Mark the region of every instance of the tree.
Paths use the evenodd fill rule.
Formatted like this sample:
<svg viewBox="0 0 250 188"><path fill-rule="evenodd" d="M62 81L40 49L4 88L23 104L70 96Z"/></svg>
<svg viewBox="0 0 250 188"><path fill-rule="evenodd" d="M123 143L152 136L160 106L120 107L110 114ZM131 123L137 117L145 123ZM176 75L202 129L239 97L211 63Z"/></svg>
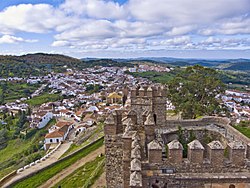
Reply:
<svg viewBox="0 0 250 188"><path fill-rule="evenodd" d="M171 101L176 108L176 112L181 112L183 118L195 118L202 115L211 115L218 112L222 109L216 96L224 92L225 90L225 85L219 80L217 76L218 76L216 71L212 69L203 67L199 65L195 65L187 68L178 75L168 83L168 88L169 90L167 96Z"/></svg>
<svg viewBox="0 0 250 188"><path fill-rule="evenodd" d="M19 124L17 124L19 128L22 128L27 121L27 118L25 112L20 110L18 113L19 118L18 123Z"/></svg>

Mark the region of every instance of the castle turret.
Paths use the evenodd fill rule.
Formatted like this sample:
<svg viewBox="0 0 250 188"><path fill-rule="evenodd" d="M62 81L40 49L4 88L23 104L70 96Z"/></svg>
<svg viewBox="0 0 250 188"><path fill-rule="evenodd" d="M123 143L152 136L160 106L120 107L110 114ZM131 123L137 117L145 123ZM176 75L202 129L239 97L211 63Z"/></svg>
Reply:
<svg viewBox="0 0 250 188"><path fill-rule="evenodd" d="M148 145L148 157L149 163L161 163L162 161L162 146L155 140L151 141Z"/></svg>
<svg viewBox="0 0 250 188"><path fill-rule="evenodd" d="M245 153L245 148L243 144L240 142L234 141L228 144L229 157L229 160L233 163L231 164L238 165L244 165Z"/></svg>
<svg viewBox="0 0 250 188"><path fill-rule="evenodd" d="M203 162L203 158L204 148L201 143L197 140L194 140L188 144L188 158L191 163L201 163Z"/></svg>
<svg viewBox="0 0 250 188"><path fill-rule="evenodd" d="M219 166L223 165L224 157L224 149L225 149L223 145L222 145L220 141L213 141L208 144L208 156L210 161L213 166Z"/></svg>
<svg viewBox="0 0 250 188"><path fill-rule="evenodd" d="M175 163L178 164L182 163L183 155L183 147L181 143L177 140L175 140L171 141L167 146L168 146L168 159L171 163Z"/></svg>

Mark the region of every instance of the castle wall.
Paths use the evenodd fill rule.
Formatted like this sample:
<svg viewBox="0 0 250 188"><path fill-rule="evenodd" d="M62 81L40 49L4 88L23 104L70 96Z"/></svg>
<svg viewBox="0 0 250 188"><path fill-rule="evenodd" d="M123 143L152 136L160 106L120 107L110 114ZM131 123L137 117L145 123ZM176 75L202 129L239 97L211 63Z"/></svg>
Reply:
<svg viewBox="0 0 250 188"><path fill-rule="evenodd" d="M175 175L153 176L149 178L145 177L143 183L144 187L151 187L157 180L158 182L159 187L170 188L229 188L230 185L235 185L235 188L249 188L250 184L250 179L249 177L244 179L238 176L229 174L221 175L219 179L216 174L196 174L195 176L192 174L188 174L182 175L179 174Z"/></svg>
<svg viewBox="0 0 250 188"><path fill-rule="evenodd" d="M105 138L105 145L106 165L106 175L107 187L112 188L123 188L123 147L121 135L110 136L106 135Z"/></svg>
<svg viewBox="0 0 250 188"><path fill-rule="evenodd" d="M213 186L229 186L228 183L243 186L250 186L250 164L245 159L245 152L247 153L247 157L250 158L250 151L241 150L236 152L234 149L229 150L229 158L224 156L224 150L213 150L216 146L210 148L210 151L207 145L212 139L218 140L225 146L235 140L243 142L245 148L250 148L247 144L250 143L249 139L230 126L230 122L227 118L207 117L197 120L172 120L166 121L166 113L164 92L161 88L141 87L131 91L131 110L127 118L122 119L121 111L113 113L113 118L110 117L105 127L105 140L107 180L107 187L115 188L150 187L155 184L161 187L182 188L207 188L208 185ZM197 144L191 145L188 152L188 158L182 158L182 151L173 150L169 151L171 155L167 159L162 157L162 138L158 135L163 135L164 144L168 143L174 139L178 138L178 126L182 127L185 139L189 140L191 129L199 143L200 140L202 150L196 150ZM140 156L136 158L134 149L131 156L132 141L137 140L137 147L140 146ZM132 136L126 138L127 132L133 132ZM208 135L209 139L205 140ZM173 144L171 148L175 148Z"/></svg>

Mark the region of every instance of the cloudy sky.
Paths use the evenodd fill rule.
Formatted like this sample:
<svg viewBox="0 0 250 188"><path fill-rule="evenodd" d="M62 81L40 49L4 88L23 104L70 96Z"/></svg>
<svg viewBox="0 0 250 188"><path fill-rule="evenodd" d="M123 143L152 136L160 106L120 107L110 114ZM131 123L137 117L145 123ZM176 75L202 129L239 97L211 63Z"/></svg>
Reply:
<svg viewBox="0 0 250 188"><path fill-rule="evenodd" d="M250 58L250 0L0 0L0 54L22 54L38 52L59 53L77 57L134 57L151 56L209 58Z"/></svg>

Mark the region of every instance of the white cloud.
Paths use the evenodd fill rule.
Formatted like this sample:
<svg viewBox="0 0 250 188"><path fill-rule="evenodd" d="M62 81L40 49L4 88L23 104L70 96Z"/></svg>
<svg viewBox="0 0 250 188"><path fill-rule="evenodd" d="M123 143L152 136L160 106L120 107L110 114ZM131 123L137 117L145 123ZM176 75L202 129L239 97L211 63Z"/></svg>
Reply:
<svg viewBox="0 0 250 188"><path fill-rule="evenodd" d="M199 33L203 35L211 35L222 34L226 35L245 34L250 34L250 17L246 17L242 16L243 17L237 17L230 20L224 21L213 25L215 26L202 29L197 33Z"/></svg>
<svg viewBox="0 0 250 188"><path fill-rule="evenodd" d="M2 35L4 36L0 37L0 44L4 44L4 43L8 44L12 44L22 42L27 42L29 43L38 42L38 40L24 39L20 37L17 37L9 35Z"/></svg>
<svg viewBox="0 0 250 188"><path fill-rule="evenodd" d="M125 18L128 16L128 12L126 8L124 6L120 6L119 4L112 1L94 0L66 0L65 3L60 6L60 8L68 13L75 14L83 16L87 16L92 18L105 19L118 19Z"/></svg>
<svg viewBox="0 0 250 188"><path fill-rule="evenodd" d="M72 22L75 23L70 18L66 17L62 11L56 9L52 6L47 4L38 4L34 5L30 4L22 4L15 6L11 6L3 10L0 14L0 33L12 33L17 31L21 31L39 33L45 33L49 31L56 30L61 27L67 28L72 26Z"/></svg>
<svg viewBox="0 0 250 188"><path fill-rule="evenodd" d="M249 2L248 0L211 0L207 1L205 0L194 0L190 1L184 0L157 0L159 1L151 0L143 0L145 1L137 0L129 0L129 8L132 15L136 18L140 20L152 21L153 22L161 20L167 20L167 22L171 24L175 23L178 25L198 23L198 24L212 22L219 19L230 17L232 17L246 13L248 13L250 9Z"/></svg>
<svg viewBox="0 0 250 188"><path fill-rule="evenodd" d="M161 47L168 49L192 49L201 48L203 49L215 47L221 48L225 47L234 46L238 43L240 47L248 48L250 44L233 40L239 35L250 35L250 0L194 0L190 1L184 0L130 0L126 3L121 5L111 0L66 0L62 4L56 7L46 4L23 4L8 7L0 12L0 34L5 35L0 38L4 41L25 42L29 42L19 37L14 37L15 34L20 32L41 33L50 34L55 39L50 46L55 47L64 47L73 49L88 50L93 50L97 49L106 50L147 49ZM226 35L230 36L232 40L222 40L214 37L206 39L204 37L214 35ZM3 38L5 36L9 37Z"/></svg>
<svg viewBox="0 0 250 188"><path fill-rule="evenodd" d="M208 38L202 41L197 43L197 46L201 47L199 48L214 49L249 49L250 45L250 39L246 38L222 38L208 37Z"/></svg>

